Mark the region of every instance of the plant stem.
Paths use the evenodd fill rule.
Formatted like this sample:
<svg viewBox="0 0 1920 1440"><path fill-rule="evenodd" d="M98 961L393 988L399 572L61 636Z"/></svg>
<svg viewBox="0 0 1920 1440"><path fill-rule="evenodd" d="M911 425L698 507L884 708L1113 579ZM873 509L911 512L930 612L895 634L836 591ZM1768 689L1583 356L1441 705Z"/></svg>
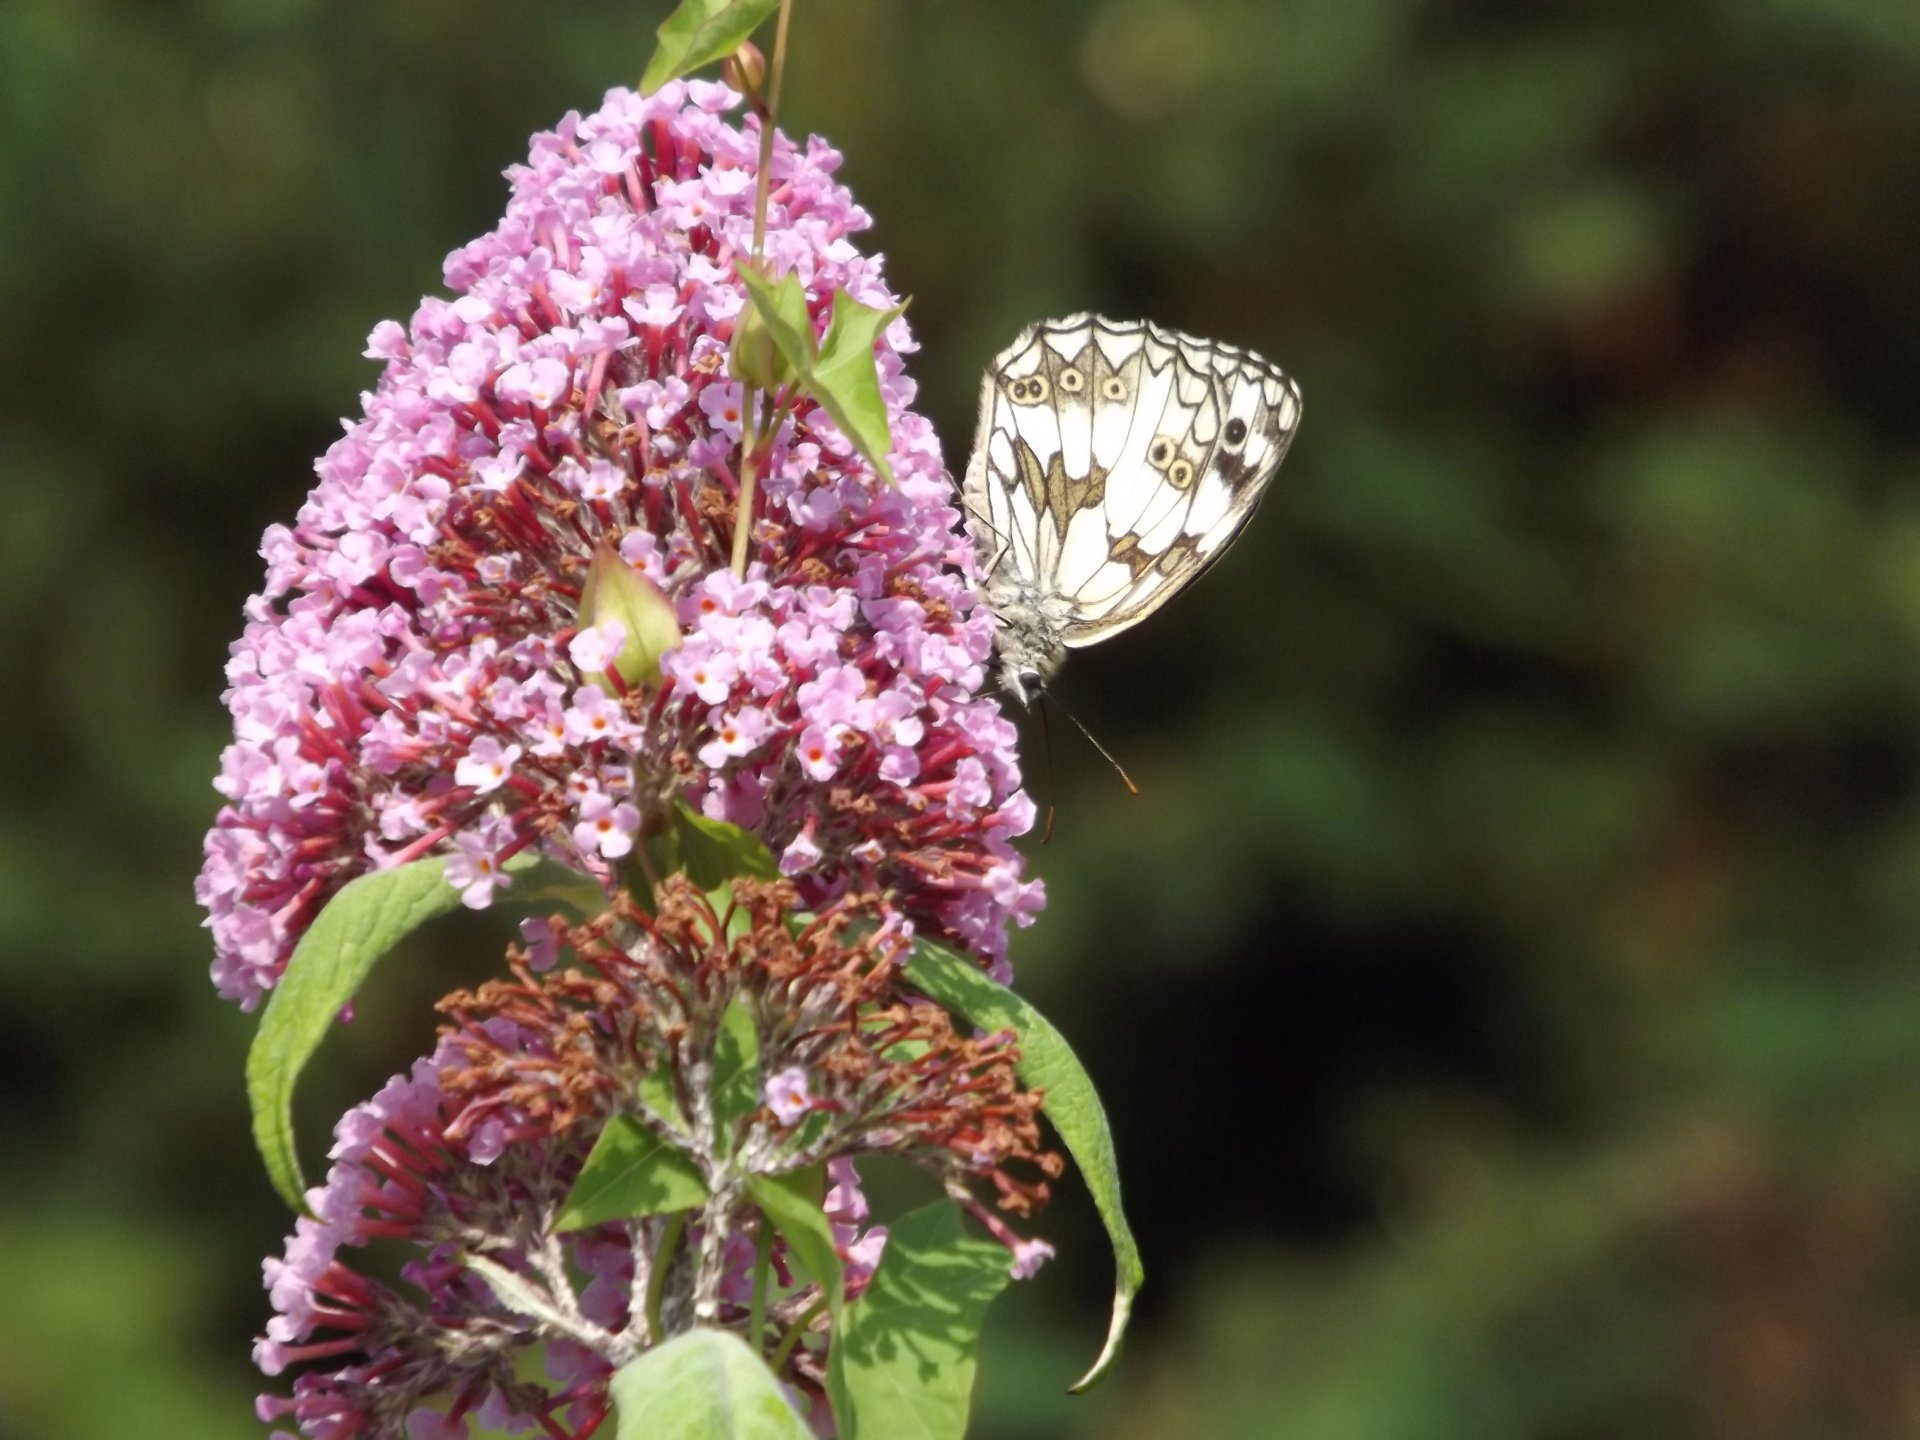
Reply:
<svg viewBox="0 0 1920 1440"><path fill-rule="evenodd" d="M773 1241L773 1229L767 1217L762 1214L757 1242L749 1327L750 1342L757 1352L763 1344L766 1306L769 1287Z"/></svg>
<svg viewBox="0 0 1920 1440"><path fill-rule="evenodd" d="M662 1320L662 1309L668 1274L674 1253L686 1228L688 1211L677 1211L671 1216L652 1265L648 1280L646 1303L646 1312L650 1344L661 1344L665 1338Z"/></svg>
<svg viewBox="0 0 1920 1440"><path fill-rule="evenodd" d="M768 89L769 108L777 108L783 79L788 30L791 12L791 0L782 0L777 21L775 47Z"/></svg>
<svg viewBox="0 0 1920 1440"><path fill-rule="evenodd" d="M694 1323L709 1326L717 1322L720 1303L720 1292L725 1273L727 1244L730 1233L729 1224L738 1198L735 1183L725 1180L717 1181L701 1215L703 1226L695 1274L693 1297Z"/></svg>
<svg viewBox="0 0 1920 1440"><path fill-rule="evenodd" d="M800 1337L828 1304L824 1294L804 1311L791 1325L768 1362L770 1371L777 1376L785 1364Z"/></svg>
<svg viewBox="0 0 1920 1440"><path fill-rule="evenodd" d="M598 1354L621 1363L632 1358L618 1340L579 1313L570 1289L545 1290L509 1268L480 1254L468 1253L461 1258L466 1268L483 1280L502 1305L515 1314L537 1322ZM566 1294L565 1302L557 1297Z"/></svg>
<svg viewBox="0 0 1920 1440"><path fill-rule="evenodd" d="M738 578L745 578L756 491L756 458L753 451L757 441L754 420L758 397L755 385L750 381L743 383L742 412L742 455L739 480L739 492L731 557L731 567Z"/></svg>
<svg viewBox="0 0 1920 1440"><path fill-rule="evenodd" d="M769 199L771 165L792 0L781 0L776 29L775 44L761 113L756 185L752 257L757 263L764 249ZM757 391L751 381L743 384L742 409L742 455L739 490L730 564L737 577L745 578L756 499Z"/></svg>

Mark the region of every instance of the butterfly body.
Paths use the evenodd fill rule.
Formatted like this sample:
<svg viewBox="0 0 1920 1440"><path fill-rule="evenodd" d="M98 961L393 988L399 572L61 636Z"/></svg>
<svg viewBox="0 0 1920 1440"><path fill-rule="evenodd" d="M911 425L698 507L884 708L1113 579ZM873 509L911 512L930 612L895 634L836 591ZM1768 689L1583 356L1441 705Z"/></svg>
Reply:
<svg viewBox="0 0 1920 1440"><path fill-rule="evenodd" d="M995 360L983 383L979 432L962 489L986 580L986 597L1000 623L996 641L1001 686L1025 705L1072 650L1109 638L1146 618L1218 559L1248 520L1284 455L1301 416L1300 388L1280 370L1253 353L1142 322L1115 322L1083 314L1032 326Z"/></svg>
<svg viewBox="0 0 1920 1440"><path fill-rule="evenodd" d="M1070 604L1033 582L1009 575L1004 581L989 581L987 594L989 605L999 622L995 645L1002 687L1026 706L1065 660L1065 636L1073 618Z"/></svg>

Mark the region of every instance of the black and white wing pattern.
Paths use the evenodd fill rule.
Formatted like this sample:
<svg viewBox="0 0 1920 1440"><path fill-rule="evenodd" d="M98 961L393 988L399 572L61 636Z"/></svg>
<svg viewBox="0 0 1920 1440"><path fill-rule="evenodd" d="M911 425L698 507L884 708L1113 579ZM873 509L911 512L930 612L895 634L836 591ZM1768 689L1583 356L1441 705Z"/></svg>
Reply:
<svg viewBox="0 0 1920 1440"><path fill-rule="evenodd" d="M1094 644L1141 622L1220 557L1250 516L1285 454L1301 417L1301 389L1286 374L1254 353L1139 321L1122 323L1084 314L1034 325L997 358L984 379L978 436L962 489L987 581L987 599L1002 623L997 639L1002 685L1023 702L1062 662L1065 650Z"/></svg>

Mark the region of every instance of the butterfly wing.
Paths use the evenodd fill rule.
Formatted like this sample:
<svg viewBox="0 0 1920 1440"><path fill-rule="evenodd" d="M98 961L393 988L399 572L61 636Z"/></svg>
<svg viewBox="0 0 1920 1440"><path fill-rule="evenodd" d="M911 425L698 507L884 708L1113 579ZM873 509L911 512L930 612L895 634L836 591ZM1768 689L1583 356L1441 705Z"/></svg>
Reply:
<svg viewBox="0 0 1920 1440"><path fill-rule="evenodd" d="M966 502L975 519L991 592L1037 597L1049 612L1048 637L1066 648L1089 645L1139 623L1217 560L1253 513L1296 431L1301 411L1300 389L1285 373L1253 353L1152 325L1080 316L1033 326L996 360L983 385L980 436L966 482Z"/></svg>
<svg viewBox="0 0 1920 1440"><path fill-rule="evenodd" d="M1088 475L1091 415L1082 405L1063 403L1052 387L1060 369L1060 350L1085 345L1091 324L1062 321L1031 327L997 358L984 379L975 453L963 488L963 500L975 523L984 568L1001 589L1044 590L1057 568L1068 500L1064 488L1067 477Z"/></svg>

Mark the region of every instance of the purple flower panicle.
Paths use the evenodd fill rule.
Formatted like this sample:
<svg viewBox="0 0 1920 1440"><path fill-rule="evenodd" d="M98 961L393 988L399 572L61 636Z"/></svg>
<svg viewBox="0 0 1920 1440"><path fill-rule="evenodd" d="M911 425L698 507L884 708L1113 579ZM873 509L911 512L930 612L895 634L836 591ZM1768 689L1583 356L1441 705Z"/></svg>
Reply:
<svg viewBox="0 0 1920 1440"><path fill-rule="evenodd" d="M758 122L723 119L737 95L696 81L642 98L624 89L534 141L499 228L448 257L449 299L425 299L409 323L376 326L367 353L386 365L359 418L328 451L296 523L266 533L267 578L227 665L235 732L216 783L226 802L207 838L198 892L215 939L217 988L250 1009L275 982L303 930L334 892L359 873L442 854L466 904L481 908L512 882L506 862L532 848L616 883L616 869L675 795L762 836L810 905L853 890L887 893L906 917L995 962L1009 921L1028 922L1044 901L1009 843L1032 824L1009 723L979 691L993 635L951 485L900 359L914 344L897 318L876 347L898 487L885 488L821 409L803 397L780 425L765 459L744 579L725 568L737 514L743 394L726 361L745 296L734 267L751 249ZM773 273L799 276L818 327L840 291L877 308L895 304L878 265L849 241L869 220L832 176L839 156L823 143L774 137L765 255ZM605 544L673 599L685 632L658 685L631 691L599 674L619 641L580 620L580 595L595 550Z"/></svg>

